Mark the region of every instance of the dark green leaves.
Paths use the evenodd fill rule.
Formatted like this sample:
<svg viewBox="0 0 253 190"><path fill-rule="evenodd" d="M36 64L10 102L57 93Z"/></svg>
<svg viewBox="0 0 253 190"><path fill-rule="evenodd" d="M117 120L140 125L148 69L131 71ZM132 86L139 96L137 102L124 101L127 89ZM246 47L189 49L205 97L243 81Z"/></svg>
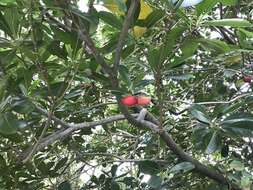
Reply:
<svg viewBox="0 0 253 190"><path fill-rule="evenodd" d="M122 26L122 21L113 14L109 12L104 11L100 11L98 14L99 18L103 20L105 22L113 27L114 27L119 30L121 30Z"/></svg>
<svg viewBox="0 0 253 190"><path fill-rule="evenodd" d="M11 112L7 113L0 113L0 133L7 135L13 134L16 133L16 132L21 125L22 124L18 121L17 117L12 113Z"/></svg>
<svg viewBox="0 0 253 190"><path fill-rule="evenodd" d="M148 186L152 188L159 189L161 187L162 183L162 181L163 181L161 177L153 175L152 175L147 184L148 184Z"/></svg>
<svg viewBox="0 0 253 190"><path fill-rule="evenodd" d="M243 19L234 18L232 19L223 19L219 20L207 21L204 23L204 25L209 26L222 26L239 27L253 27L253 24L251 23L247 20Z"/></svg>
<svg viewBox="0 0 253 190"><path fill-rule="evenodd" d="M148 161L142 161L138 163L140 172L147 174L151 174L152 175L156 174L160 172L160 168L158 164L156 162L150 161L146 160Z"/></svg>
<svg viewBox="0 0 253 190"><path fill-rule="evenodd" d="M175 67L180 65L184 63L187 59L191 58L195 53L198 47L198 42L194 39L186 39L183 44L182 44L180 48L181 54L179 56L175 56L173 61L172 62L171 67Z"/></svg>
<svg viewBox="0 0 253 190"><path fill-rule="evenodd" d="M196 9L198 14L199 15L205 13L206 13L212 10L212 8L220 1L218 0L206 0L202 1L199 5L198 4Z"/></svg>
<svg viewBox="0 0 253 190"><path fill-rule="evenodd" d="M0 12L0 29L10 36L12 36L12 32L9 25L8 24L8 23L1 11Z"/></svg>
<svg viewBox="0 0 253 190"><path fill-rule="evenodd" d="M172 55L174 52L174 47L177 41L181 36L184 31L185 31L185 27L179 27L175 26L175 27L171 29L171 31L167 34L164 42L161 46L157 47L151 47L153 48L149 50L147 58L150 66L151 66L151 68L155 70L159 65L163 64L168 57L173 57Z"/></svg>
<svg viewBox="0 0 253 190"><path fill-rule="evenodd" d="M216 51L218 53L225 53L231 50L231 49L228 44L223 41L212 39L200 39L202 38L196 40L202 44L200 45L202 45L208 49L206 50L212 51Z"/></svg>
<svg viewBox="0 0 253 190"><path fill-rule="evenodd" d="M214 131L211 136L211 138L206 148L205 153L210 154L214 153L218 148L220 144L221 140L221 136L220 138L218 131Z"/></svg>
<svg viewBox="0 0 253 190"><path fill-rule="evenodd" d="M66 181L62 182L58 187L58 190L72 190L71 185L68 181Z"/></svg>
<svg viewBox="0 0 253 190"><path fill-rule="evenodd" d="M0 4L3 5L12 5L16 4L16 0L1 0Z"/></svg>
<svg viewBox="0 0 253 190"><path fill-rule="evenodd" d="M202 107L198 105L195 105L191 107L190 110L190 111L193 116L194 117L201 122L205 123L210 124L210 120L209 118Z"/></svg>
<svg viewBox="0 0 253 190"><path fill-rule="evenodd" d="M65 167L63 166L67 163L68 159L69 158L65 157L60 160L59 161L54 168L54 172L56 172L63 167Z"/></svg>
<svg viewBox="0 0 253 190"><path fill-rule="evenodd" d="M183 173L193 170L195 167L192 163L188 162L182 162L174 166L170 169L170 172L174 173L183 172Z"/></svg>
<svg viewBox="0 0 253 190"><path fill-rule="evenodd" d="M234 114L228 117L221 122L222 127L227 128L231 128L244 129L253 131L253 115L249 113L241 113L239 114Z"/></svg>

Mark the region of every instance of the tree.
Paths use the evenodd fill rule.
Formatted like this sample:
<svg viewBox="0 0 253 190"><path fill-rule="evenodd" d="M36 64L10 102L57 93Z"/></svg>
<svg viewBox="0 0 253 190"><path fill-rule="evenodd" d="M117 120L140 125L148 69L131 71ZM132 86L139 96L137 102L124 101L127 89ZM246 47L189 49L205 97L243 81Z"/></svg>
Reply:
<svg viewBox="0 0 253 190"><path fill-rule="evenodd" d="M182 0L175 5L167 0L101 0L85 2L66 0L0 0L0 150L0 183L2 189L57 189L61 190L78 189L148 189L152 190L165 189L181 190L188 189L236 189L245 190L252 189L252 156L253 146L252 142L253 120L252 109L253 43L252 2L248 0L204 0L196 6L180 7ZM152 97L152 104L145 107L139 106L127 107L120 102L123 96L145 94ZM79 4L87 6L88 10L82 11Z"/></svg>

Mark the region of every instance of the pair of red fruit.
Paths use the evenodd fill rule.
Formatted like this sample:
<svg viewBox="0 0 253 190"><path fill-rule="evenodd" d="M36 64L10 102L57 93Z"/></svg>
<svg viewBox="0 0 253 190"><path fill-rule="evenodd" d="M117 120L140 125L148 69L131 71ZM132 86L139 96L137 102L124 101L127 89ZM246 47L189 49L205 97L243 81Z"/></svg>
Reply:
<svg viewBox="0 0 253 190"><path fill-rule="evenodd" d="M138 106L136 105L142 106L149 105L151 102L151 97L143 96L136 96L128 95L130 96L126 96L121 99L121 103L126 106Z"/></svg>

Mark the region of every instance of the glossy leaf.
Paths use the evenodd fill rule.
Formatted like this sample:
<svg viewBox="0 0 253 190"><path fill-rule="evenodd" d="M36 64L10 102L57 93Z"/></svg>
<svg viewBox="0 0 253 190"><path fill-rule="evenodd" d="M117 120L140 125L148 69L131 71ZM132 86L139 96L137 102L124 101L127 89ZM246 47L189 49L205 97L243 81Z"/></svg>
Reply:
<svg viewBox="0 0 253 190"><path fill-rule="evenodd" d="M183 172L183 173L193 170L195 167L192 163L188 162L182 162L174 166L170 169L170 172L175 173Z"/></svg>
<svg viewBox="0 0 253 190"><path fill-rule="evenodd" d="M218 20L208 21L204 23L204 25L209 26L222 26L239 27L253 27L253 24L248 21L244 19L239 19L236 18L232 19L224 19Z"/></svg>
<svg viewBox="0 0 253 190"><path fill-rule="evenodd" d="M60 190L72 190L70 183L68 181L64 181L66 182L62 182L61 185L60 183L57 189Z"/></svg>
<svg viewBox="0 0 253 190"><path fill-rule="evenodd" d="M253 130L253 115L249 113L243 113L239 114L234 114L230 116L225 119L220 123L222 127L229 128L238 128L250 130Z"/></svg>
<svg viewBox="0 0 253 190"><path fill-rule="evenodd" d="M138 163L140 172L147 174L152 174L152 175L156 174L160 171L160 167L159 166L156 162L148 161L142 161Z"/></svg>
<svg viewBox="0 0 253 190"><path fill-rule="evenodd" d="M152 175L148 182L148 185L149 187L159 189L161 187L162 183L162 178L161 177Z"/></svg>
<svg viewBox="0 0 253 190"><path fill-rule="evenodd" d="M122 28L122 24L121 20L119 20L116 16L109 12L101 11L98 14L99 18L101 19L108 24L120 30Z"/></svg>
<svg viewBox="0 0 253 190"><path fill-rule="evenodd" d="M194 117L198 120L204 123L210 124L210 120L206 114L205 115L204 111L201 106L199 106L195 105L191 107L190 110L190 111L193 116Z"/></svg>
<svg viewBox="0 0 253 190"><path fill-rule="evenodd" d="M0 113L0 133L7 135L14 134L18 129L20 125L18 119L17 121L17 117L14 114L10 113Z"/></svg>
<svg viewBox="0 0 253 190"><path fill-rule="evenodd" d="M217 150L220 145L220 140L221 142L220 137L218 131L214 131L210 140L207 147L205 152L208 154L212 154L213 153Z"/></svg>

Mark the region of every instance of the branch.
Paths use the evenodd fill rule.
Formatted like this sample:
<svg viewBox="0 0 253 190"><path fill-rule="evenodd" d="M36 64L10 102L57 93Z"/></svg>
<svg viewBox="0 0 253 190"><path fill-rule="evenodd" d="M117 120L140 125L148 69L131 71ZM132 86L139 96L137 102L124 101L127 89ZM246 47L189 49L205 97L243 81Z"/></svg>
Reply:
<svg viewBox="0 0 253 190"><path fill-rule="evenodd" d="M48 117L47 122L42 131L40 135L38 140L29 152L27 156L21 161L24 163L28 162L32 157L36 151L36 150L40 144L43 139L44 135L45 135L48 128L49 127L52 120L52 116L53 112L51 109L48 114Z"/></svg>
<svg viewBox="0 0 253 190"><path fill-rule="evenodd" d="M117 95L117 101L120 109L124 116L121 115L121 119L126 119L132 124L137 127L148 128L160 135L161 139L163 139L169 148L181 159L185 161L191 162L195 167L195 171L216 181L222 184L228 185L229 184L226 178L221 174L204 165L198 161L194 159L186 153L177 145L173 139L164 129L160 127L160 123L152 114L148 113L146 118L153 121L141 120L137 120L136 117L129 113L128 108L121 103L121 98ZM78 32L81 40L87 44L96 60L102 67L103 70L111 76L110 80L111 80L112 87L116 90L120 90L119 81L117 77L117 73L113 73L110 67L105 62L104 58L96 48L93 42L86 31L78 28ZM118 72L118 68L120 61L121 52L124 44L124 40L129 28L131 19L136 5L139 0L133 0L131 6L131 10L129 9L128 15L124 23L118 43L116 52L116 56L114 65L114 69ZM75 125L75 128L69 128L64 131L60 133L56 139L62 138L61 137L81 128L88 127L85 123L85 125ZM48 140L52 139L54 136L52 138L48 138ZM44 143L45 146L48 143ZM93 121L89 123L94 123ZM63 135L59 135L62 133Z"/></svg>
<svg viewBox="0 0 253 190"><path fill-rule="evenodd" d="M137 9L137 8L140 4L140 0L132 0L131 3L131 4L124 22L123 25L119 38L117 45L115 57L114 67L115 71L115 74L117 74L118 68L120 64L121 51L122 51L124 45L125 39L128 34L128 31L132 22L134 18L134 15Z"/></svg>
<svg viewBox="0 0 253 190"><path fill-rule="evenodd" d="M88 32L84 29L86 28L80 29L79 25L75 23L73 19L72 18L73 23L76 27L77 28L78 36L81 41L85 42L97 62L101 66L103 71L111 76L113 75L113 73L112 69L108 66L103 57L97 49L91 38L89 37ZM56 19L42 8L41 8L48 21L52 22L62 29L63 29L68 32L73 32L71 31L75 28L70 28L66 25L65 25ZM85 47L84 47L85 49L87 48Z"/></svg>
<svg viewBox="0 0 253 190"><path fill-rule="evenodd" d="M137 120L144 120L147 113L147 109L143 108L140 112L138 117Z"/></svg>
<svg viewBox="0 0 253 190"><path fill-rule="evenodd" d="M192 163L195 167L195 171L216 181L220 183L225 185L229 184L227 180L223 175L208 167L198 161L194 159L186 153L180 148L169 134L165 130L160 128L159 126L160 126L159 122L151 113L147 112L147 116L146 118L151 120L155 122L155 124L149 121L144 120L140 121L141 125L146 126L154 132L159 134L161 138L167 145L170 149L175 154L182 160ZM137 107L137 109L141 110L141 107Z"/></svg>
<svg viewBox="0 0 253 190"><path fill-rule="evenodd" d="M81 30L77 24L75 24L78 29L78 33L79 37L82 41L86 43L86 44L89 48L98 64L100 64L102 68L102 70L110 76L113 76L113 72L111 68L109 67L105 61L105 60L101 54L100 53L95 46L95 45L89 36L86 30L84 29Z"/></svg>
<svg viewBox="0 0 253 190"><path fill-rule="evenodd" d="M251 92L247 93L241 94L227 101L217 101L203 102L199 102L193 103L195 102L189 102L182 100L167 101L167 102L172 103L179 102L190 105L208 105L225 104L230 104L243 98L248 96L252 96L253 94L253 92ZM186 108L179 112L178 113L171 110L168 111L172 113L173 114L178 115L184 113L182 112L188 111L186 110L190 107Z"/></svg>
<svg viewBox="0 0 253 190"><path fill-rule="evenodd" d="M92 128L97 126L106 124L111 123L117 121L124 120L126 116L122 115L116 115L114 116L108 117L108 118L97 121L74 124L65 122L54 116L51 117L52 120L56 123L65 127L68 127L64 129L61 129L50 135L44 138L42 138L36 146L29 147L28 149L24 151L20 157L20 158L24 163L24 160L27 156L31 150L33 150L33 154L52 144L56 141L64 138L70 135L75 131L86 128ZM37 107L36 108L42 115L47 116L48 114L46 111L41 108ZM133 117L137 117L139 115L137 114L132 114Z"/></svg>
<svg viewBox="0 0 253 190"><path fill-rule="evenodd" d="M192 103L193 104L201 105L205 105L220 104L230 104L240 99L248 96L253 95L253 93L251 92L247 93L245 93L237 96L228 101L222 101L206 102Z"/></svg>

